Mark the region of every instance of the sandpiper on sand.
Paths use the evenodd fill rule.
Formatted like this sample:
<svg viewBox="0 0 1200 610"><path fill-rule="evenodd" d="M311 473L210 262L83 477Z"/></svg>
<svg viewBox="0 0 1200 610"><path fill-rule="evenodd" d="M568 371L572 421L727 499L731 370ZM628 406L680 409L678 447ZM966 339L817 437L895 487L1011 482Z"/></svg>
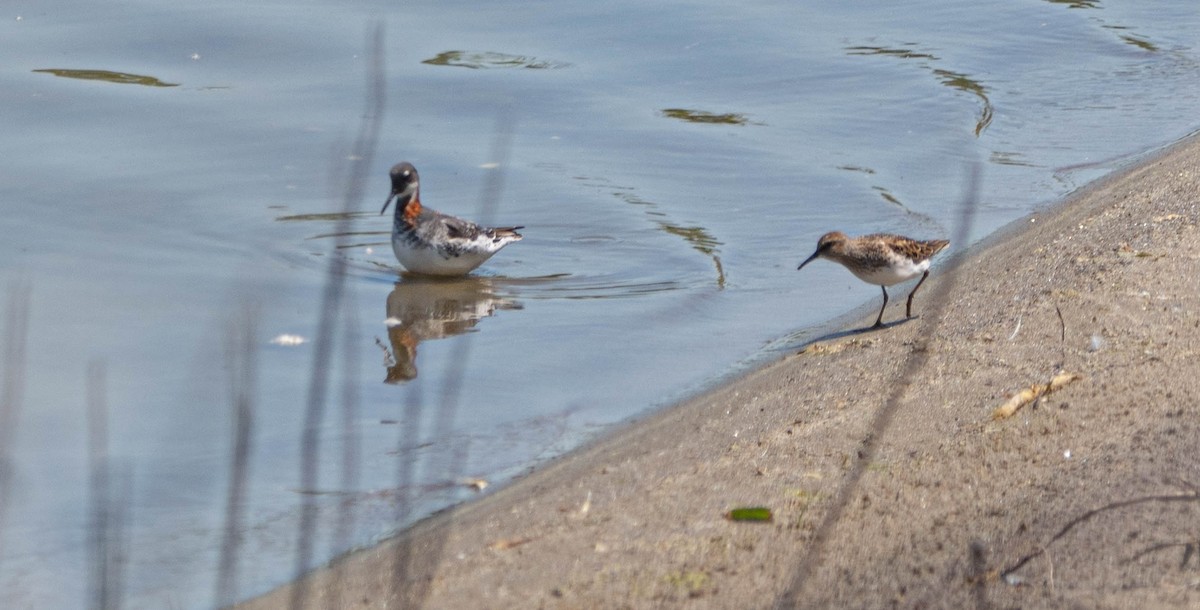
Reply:
<svg viewBox="0 0 1200 610"><path fill-rule="evenodd" d="M921 241L898 235L886 234L874 234L853 238L835 230L824 235L819 239L816 251L799 265L798 270L817 258L825 258L841 264L864 282L881 286L883 293L883 304L873 328L883 327L882 318L888 299L887 286L897 284L921 275L921 279L908 297L905 317L912 318L911 308L914 295L929 274L930 259L949 244L948 240Z"/></svg>
<svg viewBox="0 0 1200 610"><path fill-rule="evenodd" d="M521 240L523 235L515 232L523 226L499 228L483 227L457 217L446 215L422 206L419 193L419 177L414 165L403 161L390 169L391 191L380 213L384 214L393 199L397 199L392 232L392 245L396 258L408 271L425 275L448 276L464 275L476 268L509 243Z"/></svg>

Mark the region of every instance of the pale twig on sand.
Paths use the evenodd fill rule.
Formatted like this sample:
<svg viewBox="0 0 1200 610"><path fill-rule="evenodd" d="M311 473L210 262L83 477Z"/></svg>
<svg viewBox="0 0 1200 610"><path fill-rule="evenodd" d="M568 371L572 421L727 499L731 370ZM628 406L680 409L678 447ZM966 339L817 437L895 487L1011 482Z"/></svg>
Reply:
<svg viewBox="0 0 1200 610"><path fill-rule="evenodd" d="M1072 373L1058 372L1048 384L1034 384L1020 391L999 407L993 411L992 419L1002 419L1012 416L1017 410L1044 395L1061 388L1082 377Z"/></svg>

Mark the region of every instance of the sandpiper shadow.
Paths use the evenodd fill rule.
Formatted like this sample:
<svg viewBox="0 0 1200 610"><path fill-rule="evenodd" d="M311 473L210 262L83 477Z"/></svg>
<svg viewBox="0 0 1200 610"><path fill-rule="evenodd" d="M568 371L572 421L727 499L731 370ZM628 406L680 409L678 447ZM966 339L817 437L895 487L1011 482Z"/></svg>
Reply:
<svg viewBox="0 0 1200 610"><path fill-rule="evenodd" d="M833 340L853 336L866 334L901 326L915 320L919 319L919 315L914 317L903 318L890 322L886 322L879 326L871 325L832 332L822 336L816 337L806 342L804 346L819 342Z"/></svg>
<svg viewBox="0 0 1200 610"><path fill-rule="evenodd" d="M856 315L848 320L849 316L844 316L815 329L811 328L793 333L779 339L766 349L772 352L790 352L794 350L803 350L815 344L868 334L902 326L920 318L919 315L908 318L901 318L891 322L887 322L880 326L869 325L845 328L846 322L859 318ZM810 335L807 333L814 331L822 334ZM822 332L834 328L838 329Z"/></svg>

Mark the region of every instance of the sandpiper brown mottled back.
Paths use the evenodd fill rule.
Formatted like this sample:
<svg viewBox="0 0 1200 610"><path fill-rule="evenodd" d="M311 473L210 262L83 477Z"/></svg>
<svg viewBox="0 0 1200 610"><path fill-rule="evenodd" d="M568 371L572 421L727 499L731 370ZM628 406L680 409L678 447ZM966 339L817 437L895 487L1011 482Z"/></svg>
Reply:
<svg viewBox="0 0 1200 610"><path fill-rule="evenodd" d="M865 282L881 286L884 301L873 328L883 327L882 318L888 299L887 287L922 275L920 280L908 297L905 317L912 318L911 308L914 295L928 276L931 258L950 244L947 240L921 241L898 235L888 234L874 234L853 238L835 230L824 235L819 239L816 251L799 265L798 270L817 258L825 258L843 265L857 277Z"/></svg>
<svg viewBox="0 0 1200 610"><path fill-rule="evenodd" d="M398 261L410 272L439 276L457 276L469 273L509 243L521 240L523 235L515 232L523 226L497 228L483 227L471 222L424 207L420 201L419 176L412 163L401 162L390 169L391 191L381 211L385 212L393 199L397 199L392 232L392 247Z"/></svg>

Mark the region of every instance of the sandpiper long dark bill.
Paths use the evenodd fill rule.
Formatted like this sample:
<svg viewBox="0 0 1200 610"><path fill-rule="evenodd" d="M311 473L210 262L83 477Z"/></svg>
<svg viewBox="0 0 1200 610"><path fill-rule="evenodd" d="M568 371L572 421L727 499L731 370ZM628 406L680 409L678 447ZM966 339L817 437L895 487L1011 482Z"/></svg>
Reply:
<svg viewBox="0 0 1200 610"><path fill-rule="evenodd" d="M929 274L930 259L950 244L947 240L921 241L902 236L889 234L874 234L853 238L835 230L822 236L814 253L799 265L798 270L817 258L824 258L841 264L864 282L881 286L883 293L883 304L873 328L883 327L882 318L888 299L886 287L909 280L921 274L921 278L907 299L906 317L912 318L911 308L913 297Z"/></svg>
<svg viewBox="0 0 1200 610"><path fill-rule="evenodd" d="M483 227L471 222L421 206L419 190L419 177L414 165L403 161L390 169L391 191L381 211L382 215L395 198L396 203L392 233L392 247L398 261L410 272L438 276L457 276L464 275L475 269L508 244L522 239L522 235L516 232L521 226L498 228Z"/></svg>

